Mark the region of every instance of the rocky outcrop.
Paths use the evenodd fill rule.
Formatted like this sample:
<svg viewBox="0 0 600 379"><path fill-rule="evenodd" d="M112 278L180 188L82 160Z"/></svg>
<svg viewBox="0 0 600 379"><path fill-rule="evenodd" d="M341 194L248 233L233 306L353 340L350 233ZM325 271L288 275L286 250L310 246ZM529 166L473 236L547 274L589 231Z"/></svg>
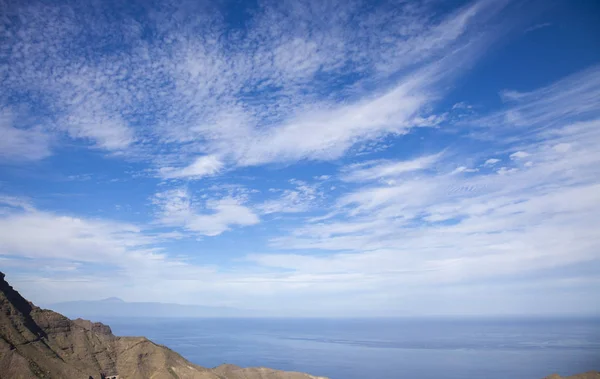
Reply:
<svg viewBox="0 0 600 379"><path fill-rule="evenodd" d="M112 335L112 329L107 325L103 324L99 322L93 322L79 318L72 321L74 324L81 327L85 329L99 334L108 335Z"/></svg>
<svg viewBox="0 0 600 379"><path fill-rule="evenodd" d="M158 345L143 337L122 337L114 336L109 326L81 319L71 320L58 313L37 307L27 301L5 281L5 275L0 272L0 379L25 379L36 378L59 379L83 379L107 377L118 375L120 379L254 379L324 379L306 374L280 371L263 368L241 368L231 365L220 366L214 369L208 369L191 363L178 354L164 346Z"/></svg>

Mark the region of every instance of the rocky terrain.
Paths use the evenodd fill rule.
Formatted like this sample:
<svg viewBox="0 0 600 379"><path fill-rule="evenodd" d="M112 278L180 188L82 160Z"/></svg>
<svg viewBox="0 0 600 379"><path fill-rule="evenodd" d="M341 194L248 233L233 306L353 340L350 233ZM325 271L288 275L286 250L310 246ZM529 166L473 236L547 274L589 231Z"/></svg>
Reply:
<svg viewBox="0 0 600 379"><path fill-rule="evenodd" d="M81 319L71 320L58 313L37 307L26 300L5 281L5 275L0 272L0 379L22 379L37 378L60 379L97 379L116 376L120 379L316 379L327 379L300 373L279 371L265 368L242 368L232 365L225 365L212 369L204 368L191 363L178 354L164 346L158 345L143 337L120 337L113 335L109 326Z"/></svg>

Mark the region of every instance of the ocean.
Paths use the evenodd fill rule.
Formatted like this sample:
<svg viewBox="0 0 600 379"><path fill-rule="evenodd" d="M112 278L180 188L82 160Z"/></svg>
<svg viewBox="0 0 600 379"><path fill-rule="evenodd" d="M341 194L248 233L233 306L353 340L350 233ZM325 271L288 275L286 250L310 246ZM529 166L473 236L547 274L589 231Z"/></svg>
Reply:
<svg viewBox="0 0 600 379"><path fill-rule="evenodd" d="M241 366L263 366L285 370L301 371L334 379L464 379L468 378L503 379L540 379L552 373L564 375L600 369L600 319L557 319L553 320L513 319L243 319L110 319L102 320L111 326L115 334L145 336L176 351L192 362L207 367L213 367L223 363L231 363Z"/></svg>

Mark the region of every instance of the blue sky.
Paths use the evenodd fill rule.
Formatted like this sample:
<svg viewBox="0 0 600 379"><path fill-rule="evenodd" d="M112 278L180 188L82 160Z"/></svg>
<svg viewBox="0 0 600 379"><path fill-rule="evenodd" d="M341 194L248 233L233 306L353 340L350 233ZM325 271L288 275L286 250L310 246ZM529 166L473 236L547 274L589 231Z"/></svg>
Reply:
<svg viewBox="0 0 600 379"><path fill-rule="evenodd" d="M0 267L26 296L39 303L118 296L129 301L152 301L231 306L264 310L267 315L352 316L458 314L586 314L599 312L600 270L600 47L600 7L595 1L331 1L171 1L0 2Z"/></svg>

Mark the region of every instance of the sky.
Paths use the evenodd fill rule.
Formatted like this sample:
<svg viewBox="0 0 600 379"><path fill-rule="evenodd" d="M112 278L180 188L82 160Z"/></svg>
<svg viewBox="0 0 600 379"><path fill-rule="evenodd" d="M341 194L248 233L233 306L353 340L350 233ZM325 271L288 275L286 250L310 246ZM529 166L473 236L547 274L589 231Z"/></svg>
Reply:
<svg viewBox="0 0 600 379"><path fill-rule="evenodd" d="M152 301L255 309L272 316L559 315L600 314L600 44L600 3L591 0L397 1L322 0L268 1L0 1L0 270L28 299L41 304L117 296L127 301Z"/></svg>

